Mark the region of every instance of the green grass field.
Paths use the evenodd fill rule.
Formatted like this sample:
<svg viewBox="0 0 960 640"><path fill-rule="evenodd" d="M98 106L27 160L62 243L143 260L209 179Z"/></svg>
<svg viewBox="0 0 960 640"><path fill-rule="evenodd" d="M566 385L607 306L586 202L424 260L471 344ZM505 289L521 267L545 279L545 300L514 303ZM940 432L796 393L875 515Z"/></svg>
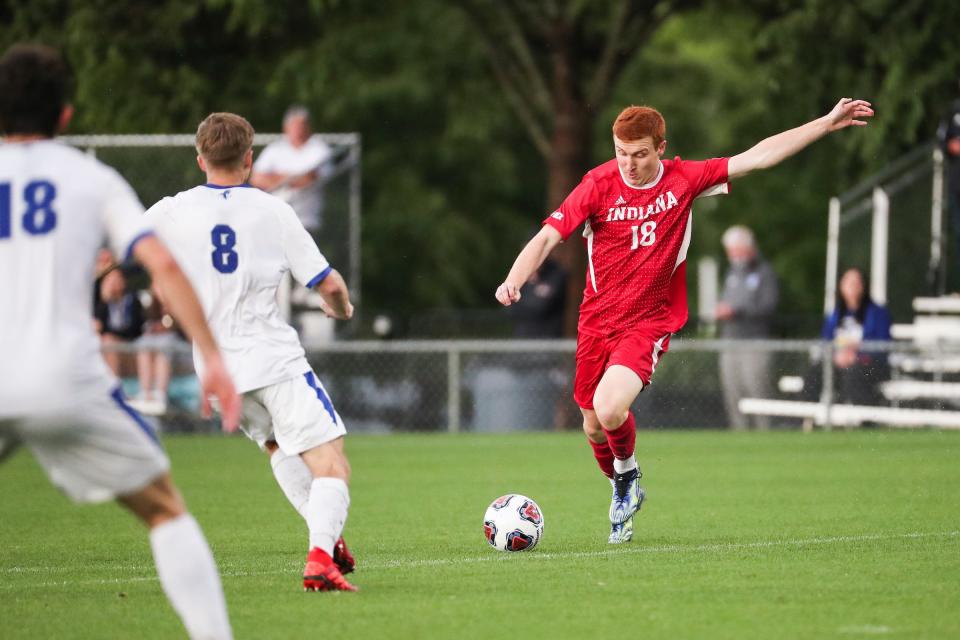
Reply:
<svg viewBox="0 0 960 640"><path fill-rule="evenodd" d="M581 436L562 435L350 437L347 447L354 466L353 501L345 535L358 559L358 594L303 594L299 580L306 543L305 527L274 484L268 464L252 444L240 438L167 437L176 480L210 540L222 573L237 638L809 638L960 638L960 433L863 431L852 433L785 433L641 432L637 443L648 495L633 544L612 548L606 544L609 485L599 475ZM147 539L140 525L114 505L75 508L50 487L28 453L20 452L0 469L0 638L170 638L184 635L155 578ZM489 501L506 491L524 493L538 500L546 519L545 537L532 553L508 555L490 549L482 537L482 515Z"/></svg>

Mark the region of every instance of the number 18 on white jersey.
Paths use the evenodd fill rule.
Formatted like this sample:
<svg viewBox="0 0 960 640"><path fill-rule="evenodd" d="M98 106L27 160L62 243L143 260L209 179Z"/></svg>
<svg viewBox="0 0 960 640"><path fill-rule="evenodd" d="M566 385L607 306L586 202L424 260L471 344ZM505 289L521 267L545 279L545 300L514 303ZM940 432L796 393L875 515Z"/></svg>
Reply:
<svg viewBox="0 0 960 640"><path fill-rule="evenodd" d="M53 410L56 403L69 403L73 393L93 388L108 389L117 383L100 356L100 343L94 331L92 304L95 257L106 239L119 259L129 256L137 240L150 231L137 196L116 171L73 148L51 139L0 145L0 416L26 414L40 409Z"/></svg>

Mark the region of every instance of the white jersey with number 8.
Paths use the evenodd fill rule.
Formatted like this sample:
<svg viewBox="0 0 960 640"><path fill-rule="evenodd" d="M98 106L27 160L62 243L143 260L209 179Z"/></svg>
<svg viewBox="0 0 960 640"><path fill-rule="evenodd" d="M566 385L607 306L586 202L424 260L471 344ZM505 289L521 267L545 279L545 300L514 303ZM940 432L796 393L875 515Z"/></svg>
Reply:
<svg viewBox="0 0 960 640"><path fill-rule="evenodd" d="M147 212L147 217L188 275L202 302L208 321L240 394L305 374L310 368L296 332L282 317L276 299L278 287L285 272L290 271L297 281L310 288L323 280L332 269L291 207L280 199L248 185L230 186L202 185L160 201ZM201 363L195 351L194 360L199 372Z"/></svg>

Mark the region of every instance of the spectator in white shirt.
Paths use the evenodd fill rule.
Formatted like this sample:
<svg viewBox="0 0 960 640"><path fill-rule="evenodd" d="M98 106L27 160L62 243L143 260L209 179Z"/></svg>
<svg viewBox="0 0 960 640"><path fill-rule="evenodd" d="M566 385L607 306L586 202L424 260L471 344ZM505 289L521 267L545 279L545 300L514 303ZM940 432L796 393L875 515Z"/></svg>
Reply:
<svg viewBox="0 0 960 640"><path fill-rule="evenodd" d="M329 175L333 151L319 136L312 135L309 112L304 106L294 105L286 110L283 120L283 139L267 145L256 160L250 181L252 185L278 196L293 207L305 228L314 235L321 227L323 210L323 181Z"/></svg>

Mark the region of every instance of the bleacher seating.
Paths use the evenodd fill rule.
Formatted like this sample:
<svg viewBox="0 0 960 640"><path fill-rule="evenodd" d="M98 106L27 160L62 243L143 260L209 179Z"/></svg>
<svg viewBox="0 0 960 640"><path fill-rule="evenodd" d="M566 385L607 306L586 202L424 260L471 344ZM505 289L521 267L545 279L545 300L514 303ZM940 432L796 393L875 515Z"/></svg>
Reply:
<svg viewBox="0 0 960 640"><path fill-rule="evenodd" d="M912 306L916 314L911 324L894 324L891 331L894 341L909 341L913 347L910 353L890 353L892 379L881 384L879 389L892 406L845 405L758 398L740 399L740 409L742 413L802 418L806 428L815 425L857 426L866 422L906 427L933 426L944 428L960 428L960 411L945 410L944 405L960 406L960 380L947 380L943 378L960 375L960 296L916 297ZM901 407L901 403L929 406Z"/></svg>

